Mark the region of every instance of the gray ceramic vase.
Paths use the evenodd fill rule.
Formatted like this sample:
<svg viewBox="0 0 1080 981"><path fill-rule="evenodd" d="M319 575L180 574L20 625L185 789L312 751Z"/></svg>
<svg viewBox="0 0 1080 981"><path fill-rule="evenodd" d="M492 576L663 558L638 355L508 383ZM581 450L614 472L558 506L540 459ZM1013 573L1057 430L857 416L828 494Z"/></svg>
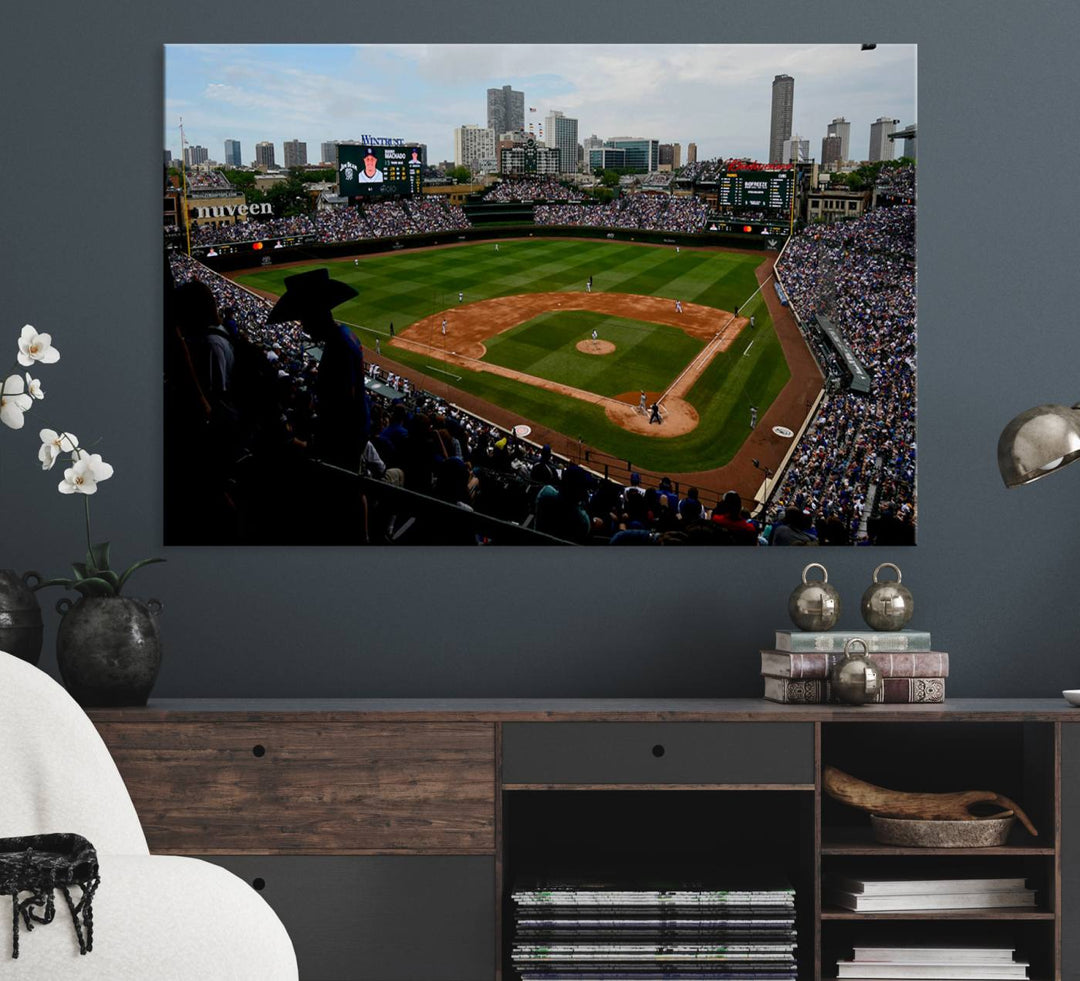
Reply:
<svg viewBox="0 0 1080 981"><path fill-rule="evenodd" d="M122 597L85 597L74 603L66 597L58 601L57 610L63 615L57 635L57 657L62 680L69 693L84 707L144 706L158 676L161 660L161 643L156 619L163 606L156 600L143 601Z"/></svg>
<svg viewBox="0 0 1080 981"><path fill-rule="evenodd" d="M43 624L40 606L29 581L33 579L40 581L41 576L30 571L20 576L13 570L0 570L0 650L35 665L39 662L43 639Z"/></svg>

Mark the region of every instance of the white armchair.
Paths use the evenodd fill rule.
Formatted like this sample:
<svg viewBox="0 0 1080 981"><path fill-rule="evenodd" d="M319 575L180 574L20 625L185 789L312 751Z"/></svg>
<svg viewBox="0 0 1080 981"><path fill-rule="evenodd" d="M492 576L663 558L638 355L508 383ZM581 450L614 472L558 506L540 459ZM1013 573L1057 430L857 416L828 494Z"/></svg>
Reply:
<svg viewBox="0 0 1080 981"><path fill-rule="evenodd" d="M0 838L71 831L85 837L98 849L101 883L93 900L94 948L83 956L62 900L53 923L20 933L20 956L12 959L10 897L0 899L0 981L65 981L69 978L120 981L296 981L298 974L293 947L281 922L251 886L220 867L191 858L150 855L140 822L118 771L93 724L62 687L35 667L0 651Z"/></svg>

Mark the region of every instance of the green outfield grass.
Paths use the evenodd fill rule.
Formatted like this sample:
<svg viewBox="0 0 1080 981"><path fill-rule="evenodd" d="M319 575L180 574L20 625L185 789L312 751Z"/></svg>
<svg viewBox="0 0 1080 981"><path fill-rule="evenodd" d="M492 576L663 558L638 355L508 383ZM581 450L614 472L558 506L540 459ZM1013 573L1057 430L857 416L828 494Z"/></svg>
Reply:
<svg viewBox="0 0 1080 981"><path fill-rule="evenodd" d="M729 461L749 434L749 409L755 404L762 415L790 376L761 294L746 302L757 289L754 271L765 256L699 250L598 241L536 239L489 243L388 254L288 268L271 267L237 277L245 285L281 295L285 276L321 266L358 290L359 296L335 309L337 318L353 325L369 349L376 336L386 338L391 321L398 332L418 320L457 305L459 289L467 302L522 293L582 290L591 274L594 290L660 296L755 315L757 328L744 330L731 349L714 360L687 396L702 420L694 431L682 437L659 439L629 433L609 423L602 408L497 376L446 365L429 356L387 347L384 354L429 376L514 411L529 419L646 469L675 472L712 469ZM581 311L546 313L487 342L489 361L609 396L638 389L663 390L703 345L677 329ZM573 345L590 334L597 321L599 335L616 343L618 355L600 357L578 353Z"/></svg>

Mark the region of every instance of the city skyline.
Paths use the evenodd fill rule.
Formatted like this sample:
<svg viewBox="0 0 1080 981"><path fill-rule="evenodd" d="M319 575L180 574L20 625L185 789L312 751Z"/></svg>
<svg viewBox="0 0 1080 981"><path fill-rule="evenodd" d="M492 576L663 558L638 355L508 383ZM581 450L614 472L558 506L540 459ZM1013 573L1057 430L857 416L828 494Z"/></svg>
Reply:
<svg viewBox="0 0 1080 981"><path fill-rule="evenodd" d="M209 147L211 160L223 160L225 139L239 140L250 165L256 143L273 142L282 152L285 140L298 139L313 147L332 140L360 139L363 134L401 138L428 144L428 161L453 160L454 129L465 124L486 124L486 91L506 85L525 93L526 117L536 131L554 109L579 120L578 137L593 132L604 138L629 135L698 146L698 159L737 156L768 160L771 92L773 76L786 73L797 79L792 128L818 145L830 121L841 115L852 123L852 157L865 160L871 123L885 115L900 119L901 126L917 122L916 46L880 44L874 52L861 52L858 44L827 45L166 45L165 147L179 147L178 122L183 117L187 143Z"/></svg>

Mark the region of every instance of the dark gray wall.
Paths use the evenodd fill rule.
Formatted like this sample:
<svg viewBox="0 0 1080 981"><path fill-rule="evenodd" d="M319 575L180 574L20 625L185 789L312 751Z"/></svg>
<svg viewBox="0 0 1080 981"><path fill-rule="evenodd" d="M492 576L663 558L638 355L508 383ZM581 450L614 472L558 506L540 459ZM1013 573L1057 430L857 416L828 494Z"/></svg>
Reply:
<svg viewBox="0 0 1080 981"><path fill-rule="evenodd" d="M756 652L785 621L786 599L809 555L800 550L525 551L161 548L160 174L163 42L514 41L918 42L919 47L920 545L912 550L847 550L821 553L847 605L841 624L856 625L858 600L877 562L898 560L917 601L917 619L953 657L952 695L1048 695L1080 684L1078 582L1080 468L1022 490L1005 492L995 469L996 436L1012 414L1039 402L1070 402L1080 397L1080 338L1075 314L1080 136L1076 107L1080 15L1064 3L934 2L717 3L700 0L549 0L542 4L285 2L77 3L44 1L17 4L4 16L0 78L4 122L0 146L0 353L11 350L25 321L53 333L64 359L42 375L49 400L30 430L0 432L0 564L60 573L81 551L81 502L61 498L35 463L37 427L52 420L89 440L97 433L117 474L95 499L95 537L111 537L120 561L163 552L169 563L142 572L135 593L163 598L167 660L156 692L162 696L415 695L758 695ZM43 665L54 670L52 613Z"/></svg>

